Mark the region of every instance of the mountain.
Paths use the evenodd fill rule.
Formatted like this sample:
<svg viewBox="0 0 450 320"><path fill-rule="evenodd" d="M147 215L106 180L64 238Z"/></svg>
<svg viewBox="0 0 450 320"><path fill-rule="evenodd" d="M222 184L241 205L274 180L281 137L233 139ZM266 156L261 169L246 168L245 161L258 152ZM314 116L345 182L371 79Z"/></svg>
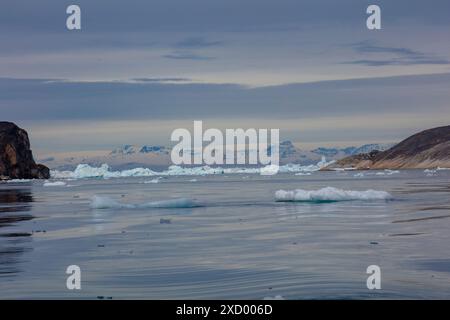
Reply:
<svg viewBox="0 0 450 320"><path fill-rule="evenodd" d="M158 153L167 154L171 151L169 149L164 146L147 146L145 145L141 147L139 151L141 153Z"/></svg>
<svg viewBox="0 0 450 320"><path fill-rule="evenodd" d="M406 139L389 149L381 152L374 151L367 153L350 156L340 160L326 169L353 167L357 169L405 169L446 167L450 167L450 126L444 126L422 131Z"/></svg>
<svg viewBox="0 0 450 320"><path fill-rule="evenodd" d="M166 167L172 164L170 157L171 147L146 145L141 146L137 145L128 144L110 151L86 153L81 156L78 154L48 155L44 158L40 160L53 169L64 170L73 170L79 163L85 163L94 166L99 166L104 163L108 163L112 167L116 169L126 169L138 167L146 167L155 168ZM353 146L345 148L325 148L321 147L311 151L298 148L289 140L281 141L279 146L280 158L280 165L291 163L304 165L315 164L324 156L329 160L336 160L344 158L352 154L358 150L385 149L387 145L379 144L375 144L365 145L358 147ZM270 146L268 152L270 153Z"/></svg>
<svg viewBox="0 0 450 320"><path fill-rule="evenodd" d="M110 155L128 155L133 154L137 152L137 148L135 146L131 145L125 145L121 147L113 150L111 151Z"/></svg>
<svg viewBox="0 0 450 320"><path fill-rule="evenodd" d="M110 155L114 156L115 155L130 155L140 153L146 154L151 153L162 153L167 154L169 153L169 149L164 146L151 146L145 145L138 147L140 146L130 145L125 145L121 147L116 149L115 149L110 152Z"/></svg>
<svg viewBox="0 0 450 320"><path fill-rule="evenodd" d="M27 132L11 122L0 122L0 180L17 179L44 179L49 178L49 169L45 166L40 164L36 164L33 157Z"/></svg>
<svg viewBox="0 0 450 320"><path fill-rule="evenodd" d="M386 144L366 144L362 146L358 147L353 146L344 148L326 148L320 147L311 151L314 153L328 157L334 157L342 155L347 156L354 155L362 153L368 153L376 150L380 151L384 151L390 148L396 144L393 143Z"/></svg>

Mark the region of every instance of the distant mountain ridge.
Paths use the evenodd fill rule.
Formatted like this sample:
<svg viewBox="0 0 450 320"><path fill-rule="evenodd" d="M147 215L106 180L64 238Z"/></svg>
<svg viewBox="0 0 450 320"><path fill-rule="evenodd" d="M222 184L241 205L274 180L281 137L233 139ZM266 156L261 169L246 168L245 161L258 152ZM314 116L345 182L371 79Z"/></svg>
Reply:
<svg viewBox="0 0 450 320"><path fill-rule="evenodd" d="M110 155L129 155L139 153L164 153L168 154L170 150L167 147L163 146L152 146L144 145L140 147L133 145L125 145L123 146L115 149L110 152Z"/></svg>
<svg viewBox="0 0 450 320"><path fill-rule="evenodd" d="M138 145L126 144L109 152L105 152L101 155L89 156L52 156L43 158L39 160L53 169L64 170L71 170L79 164L84 163L95 166L99 166L105 162L117 169L125 169L137 167L158 167L171 165L171 161L170 156L171 148L159 145ZM324 156L329 160L338 160L360 151L371 151L375 149L383 150L387 148L389 144L368 144L358 147L353 146L344 148L326 148L322 147L311 150L304 150L297 147L289 140L281 141L279 146L280 160L281 165L289 163L306 165L315 164Z"/></svg>
<svg viewBox="0 0 450 320"><path fill-rule="evenodd" d="M332 157L340 153L344 153L346 155L354 155L362 153L368 153L374 150L383 151L387 150L395 145L395 143L388 143L384 144L367 144L357 147L353 146L344 148L326 148L320 147L312 150L312 152L329 157Z"/></svg>
<svg viewBox="0 0 450 320"><path fill-rule="evenodd" d="M387 150L379 152L374 151L366 153L355 155L339 160L335 163L326 169L342 168L369 169L430 169L440 167L450 168L450 126L444 126L426 130L413 135L404 140Z"/></svg>

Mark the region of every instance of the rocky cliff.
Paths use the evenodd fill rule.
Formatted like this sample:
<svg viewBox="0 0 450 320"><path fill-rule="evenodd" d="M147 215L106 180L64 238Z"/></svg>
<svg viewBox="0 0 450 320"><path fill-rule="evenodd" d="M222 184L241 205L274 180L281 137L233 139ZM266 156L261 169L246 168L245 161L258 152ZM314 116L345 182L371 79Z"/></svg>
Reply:
<svg viewBox="0 0 450 320"><path fill-rule="evenodd" d="M30 146L27 132L10 122L0 122L0 180L11 179L46 179L50 177L49 170L46 166L35 163Z"/></svg>
<svg viewBox="0 0 450 320"><path fill-rule="evenodd" d="M325 169L345 168L368 169L421 169L441 167L450 168L450 126L445 126L426 130L416 134L404 140L388 150L381 152L373 152L366 154L361 154L348 157L340 160Z"/></svg>

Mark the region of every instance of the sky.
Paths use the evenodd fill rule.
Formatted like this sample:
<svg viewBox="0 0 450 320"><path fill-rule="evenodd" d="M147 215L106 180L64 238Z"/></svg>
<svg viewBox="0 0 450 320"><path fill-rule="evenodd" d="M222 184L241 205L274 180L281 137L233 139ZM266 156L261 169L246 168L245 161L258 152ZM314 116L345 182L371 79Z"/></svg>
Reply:
<svg viewBox="0 0 450 320"><path fill-rule="evenodd" d="M398 0L394 1L380 0L179 0L119 1L115 0L77 1L47 0L33 1L3 0L0 14L0 120L13 121L29 131L33 148L40 156L46 153L111 149L123 144L170 144L170 132L178 127L192 128L193 120L203 120L205 127L230 128L280 128L281 139L290 139L302 147L355 145L372 142L396 142L420 130L450 123L450 1ZM66 7L75 3L81 7L81 30L68 31L66 27ZM381 6L382 30L368 30L366 9L371 3Z"/></svg>

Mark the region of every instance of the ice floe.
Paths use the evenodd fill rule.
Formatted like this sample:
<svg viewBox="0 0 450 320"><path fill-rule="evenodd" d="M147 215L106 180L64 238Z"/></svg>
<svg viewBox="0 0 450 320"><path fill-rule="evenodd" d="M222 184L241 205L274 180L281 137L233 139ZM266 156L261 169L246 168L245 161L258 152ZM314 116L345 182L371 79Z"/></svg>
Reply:
<svg viewBox="0 0 450 320"><path fill-rule="evenodd" d="M24 183L31 182L31 179L12 179L10 180L6 180L7 183Z"/></svg>
<svg viewBox="0 0 450 320"><path fill-rule="evenodd" d="M155 184L159 183L162 178L160 177L157 178L149 180L142 182L145 184Z"/></svg>
<svg viewBox="0 0 450 320"><path fill-rule="evenodd" d="M285 298L283 296L279 295L274 295L276 296L272 296L264 297L263 300L285 300Z"/></svg>
<svg viewBox="0 0 450 320"><path fill-rule="evenodd" d="M134 209L157 208L190 208L199 207L200 205L191 199L185 198L172 199L168 200L156 201L147 202L134 204L118 202L118 201L109 197L99 196L96 195L92 197L90 206L94 209Z"/></svg>
<svg viewBox="0 0 450 320"><path fill-rule="evenodd" d="M62 171L52 170L51 173L52 178L59 179L72 179L95 178L102 178L139 177L166 176L199 176L210 175L233 174L267 174L273 173L276 168L279 173L291 173L312 172L317 171L333 162L326 162L325 158L316 164L304 166L297 164L288 164L280 166L268 166L260 168L254 168L236 167L228 168L204 166L198 167L184 167L173 165L166 170L158 172L147 168L137 168L119 171L113 171L107 164L103 164L99 167L94 167L87 164L79 164L74 171Z"/></svg>
<svg viewBox="0 0 450 320"><path fill-rule="evenodd" d="M391 175L401 173L397 170L393 170L385 169L384 171L378 172L375 174L380 176L387 175Z"/></svg>
<svg viewBox="0 0 450 320"><path fill-rule="evenodd" d="M311 172L298 172L300 173L295 173L295 176L308 176L312 174Z"/></svg>
<svg viewBox="0 0 450 320"><path fill-rule="evenodd" d="M49 181L45 181L43 184L44 187L49 187L62 186L66 186L66 182L62 181L55 181L53 182Z"/></svg>
<svg viewBox="0 0 450 320"><path fill-rule="evenodd" d="M338 201L361 200L388 200L393 198L388 192L373 190L359 191L345 190L332 187L326 187L318 190L305 190L301 189L293 190L280 190L276 191L275 196L276 201L283 202L317 202Z"/></svg>

